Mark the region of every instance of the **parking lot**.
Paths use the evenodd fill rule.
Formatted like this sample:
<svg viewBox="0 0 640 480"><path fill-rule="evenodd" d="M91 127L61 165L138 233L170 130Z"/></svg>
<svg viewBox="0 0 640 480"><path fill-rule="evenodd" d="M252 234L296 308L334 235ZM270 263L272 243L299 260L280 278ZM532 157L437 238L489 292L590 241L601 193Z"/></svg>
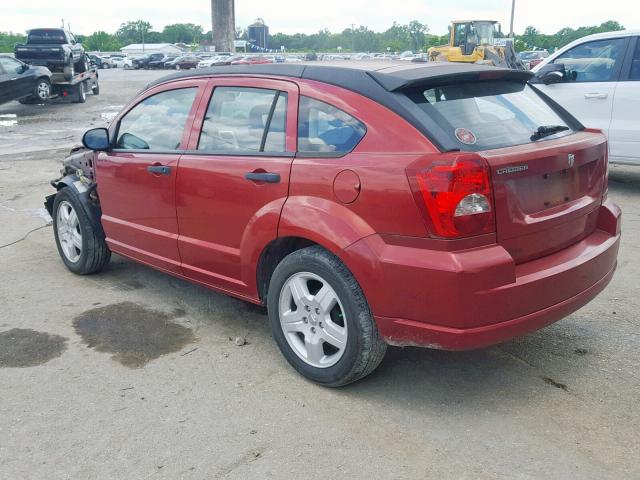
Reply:
<svg viewBox="0 0 640 480"><path fill-rule="evenodd" d="M623 208L623 237L616 277L597 299L563 321L514 341L478 351L452 352L410 348L390 348L379 370L362 381L341 389L325 389L304 380L289 367L272 340L264 310L175 278L115 255L104 273L87 277L73 276L60 261L42 202L66 154L88 128L103 126L146 84L165 72L100 70L101 96L89 96L86 104L22 105L14 101L0 106L0 456L0 479L273 478L464 479L640 479L640 353L639 346L640 308L640 167L611 167L609 196Z"/></svg>

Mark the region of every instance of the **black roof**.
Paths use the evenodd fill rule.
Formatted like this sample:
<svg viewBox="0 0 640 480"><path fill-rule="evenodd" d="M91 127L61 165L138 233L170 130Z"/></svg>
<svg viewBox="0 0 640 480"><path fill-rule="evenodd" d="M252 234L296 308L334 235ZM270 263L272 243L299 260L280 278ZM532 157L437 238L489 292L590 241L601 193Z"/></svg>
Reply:
<svg viewBox="0 0 640 480"><path fill-rule="evenodd" d="M442 62L417 63L405 61L394 62L384 61L344 61L340 62L308 62L295 64L277 63L266 64L221 66L180 72L163 77L149 84L147 88L160 84L184 78L219 75L257 75L280 76L314 80L329 83L352 90L362 82L374 80L386 90L391 92L413 87L421 87L427 84L445 81L478 80L483 78L492 78L509 79L526 81L534 75L530 71L514 70L485 65Z"/></svg>
<svg viewBox="0 0 640 480"><path fill-rule="evenodd" d="M427 137L440 149L444 151L458 149L458 145L449 140L450 136L409 98L400 92L407 90L452 82L502 79L526 82L533 76L532 72L501 68L485 65L442 62L417 63L405 61L381 61L304 62L295 64L265 64L220 66L180 72L163 77L147 85L146 89L165 83L181 79L223 75L260 76L278 76L313 80L338 86L361 94L383 105L401 116Z"/></svg>

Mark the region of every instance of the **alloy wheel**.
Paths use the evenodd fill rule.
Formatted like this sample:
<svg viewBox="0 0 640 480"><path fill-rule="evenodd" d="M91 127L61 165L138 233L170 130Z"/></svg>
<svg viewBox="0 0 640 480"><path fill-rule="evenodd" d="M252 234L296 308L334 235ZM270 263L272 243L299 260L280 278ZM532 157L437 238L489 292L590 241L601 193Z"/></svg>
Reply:
<svg viewBox="0 0 640 480"><path fill-rule="evenodd" d="M69 261L73 263L78 262L82 253L82 234L78 217L74 208L67 200L60 203L57 213L57 222L56 222L58 237L62 252Z"/></svg>
<svg viewBox="0 0 640 480"><path fill-rule="evenodd" d="M299 358L309 365L319 368L327 368L336 364L344 354L347 344L348 328L344 309L336 292L328 282L317 274L306 272L301 272L293 275L285 282L280 293L278 313L282 330L289 345Z"/></svg>

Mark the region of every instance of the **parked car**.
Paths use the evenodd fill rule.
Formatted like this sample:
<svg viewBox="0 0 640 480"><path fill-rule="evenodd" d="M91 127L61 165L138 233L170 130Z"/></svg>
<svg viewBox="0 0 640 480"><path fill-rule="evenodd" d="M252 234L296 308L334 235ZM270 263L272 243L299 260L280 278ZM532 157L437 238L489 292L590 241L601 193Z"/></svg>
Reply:
<svg viewBox="0 0 640 480"><path fill-rule="evenodd" d="M105 68L115 68L115 64L114 61L110 55L102 55L100 56L105 66Z"/></svg>
<svg viewBox="0 0 640 480"><path fill-rule="evenodd" d="M165 63L165 68L170 69L183 70L194 69L200 63L201 59L194 55L183 55L185 56L180 56L173 60Z"/></svg>
<svg viewBox="0 0 640 480"><path fill-rule="evenodd" d="M153 60L148 62L148 68L153 69L164 69L167 62L170 62L174 60L179 56L175 55L166 55L161 58L162 59Z"/></svg>
<svg viewBox="0 0 640 480"><path fill-rule="evenodd" d="M609 160L613 163L640 165L640 122L637 117L640 110L640 30L627 30L592 35L584 37L571 43L554 53L534 68L536 86L573 114L586 126L602 130L609 138Z"/></svg>
<svg viewBox="0 0 640 480"><path fill-rule="evenodd" d="M165 54L161 53L153 53L149 54L146 54L136 58L132 59L132 65L134 69L149 69L149 62L159 61L164 58Z"/></svg>
<svg viewBox="0 0 640 480"><path fill-rule="evenodd" d="M259 56L246 56L243 58L231 62L231 65L244 65L263 64L274 63L274 61L264 56Z"/></svg>
<svg viewBox="0 0 640 480"><path fill-rule="evenodd" d="M73 272L86 275L104 268L112 252L253 303L266 306L273 335L286 360L302 375L325 386L340 386L366 376L380 364L388 344L465 350L493 344L543 327L579 309L603 290L613 276L620 239L620 210L607 196L606 138L600 131L589 129L529 85L530 72L470 64L397 62L369 67L345 61L344 66L242 65L180 73L154 81L108 127L89 130L82 140L88 149L80 166L67 161L66 176L53 183L57 191L46 199L61 260Z"/></svg>
<svg viewBox="0 0 640 480"><path fill-rule="evenodd" d="M546 49L540 49L538 50L522 51L517 54L517 58L524 64L526 68L531 69L535 66L540 63L550 55Z"/></svg>
<svg viewBox="0 0 640 480"><path fill-rule="evenodd" d="M30 66L12 57L5 55L0 55L0 104L15 100L25 100L31 97L36 98L41 101L47 100L51 94L51 72L48 68L40 66Z"/></svg>
<svg viewBox="0 0 640 480"><path fill-rule="evenodd" d="M229 60L230 56L213 56L208 58L201 60L198 64L196 68L206 68L214 66L224 65Z"/></svg>
<svg viewBox="0 0 640 480"><path fill-rule="evenodd" d="M132 59L125 57L114 57L116 56L112 57L112 61L114 65L115 68L121 68L128 69L133 68L133 66Z"/></svg>
<svg viewBox="0 0 640 480"><path fill-rule="evenodd" d="M76 40L72 33L63 29L41 28L28 31L26 44L17 44L15 48L15 57L27 64L46 67L53 72L63 72L66 80L71 80L77 72L82 73L88 71L89 63L83 47Z"/></svg>
<svg viewBox="0 0 640 480"><path fill-rule="evenodd" d="M88 56L90 64L95 66L96 68L101 69L110 68L112 63L108 62L107 62L105 58L94 54L89 54Z"/></svg>

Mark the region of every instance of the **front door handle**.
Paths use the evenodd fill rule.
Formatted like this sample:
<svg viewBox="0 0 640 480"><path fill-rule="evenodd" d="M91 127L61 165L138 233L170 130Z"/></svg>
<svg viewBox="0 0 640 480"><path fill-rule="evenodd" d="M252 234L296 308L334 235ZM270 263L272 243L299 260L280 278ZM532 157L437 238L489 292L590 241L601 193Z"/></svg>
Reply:
<svg viewBox="0 0 640 480"><path fill-rule="evenodd" d="M157 175L170 175L171 171L171 167L169 166L157 165L147 166L147 171L150 173Z"/></svg>
<svg viewBox="0 0 640 480"><path fill-rule="evenodd" d="M250 172L245 174L245 179L255 182L274 183L280 183L280 174L276 173L264 172Z"/></svg>
<svg viewBox="0 0 640 480"><path fill-rule="evenodd" d="M608 94L606 93L585 93L584 96L585 99L606 99L608 96Z"/></svg>

